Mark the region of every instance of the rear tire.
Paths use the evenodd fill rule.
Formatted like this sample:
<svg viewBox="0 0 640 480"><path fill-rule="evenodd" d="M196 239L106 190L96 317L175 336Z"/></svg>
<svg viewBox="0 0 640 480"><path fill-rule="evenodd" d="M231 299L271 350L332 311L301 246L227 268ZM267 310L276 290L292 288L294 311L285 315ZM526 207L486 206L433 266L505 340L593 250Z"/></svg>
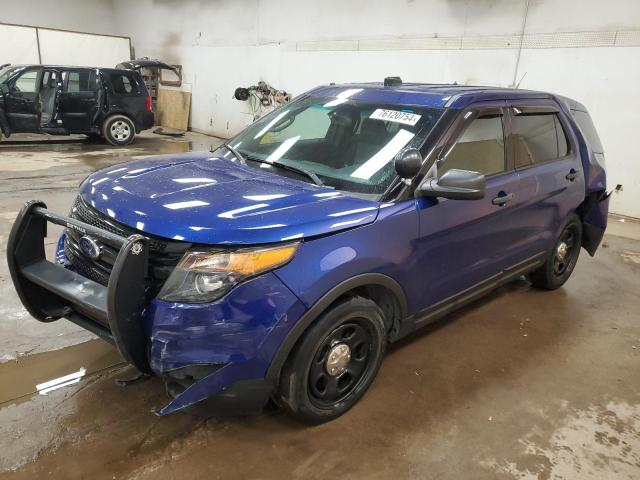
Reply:
<svg viewBox="0 0 640 480"><path fill-rule="evenodd" d="M305 423L318 424L332 420L345 413L362 397L375 378L383 358L387 341L382 311L376 303L363 297L353 297L335 306L324 313L305 334L288 359L281 376L276 397L277 402L292 415Z"/></svg>
<svg viewBox="0 0 640 480"><path fill-rule="evenodd" d="M529 274L529 278L531 282L535 287L548 290L557 289L567 281L574 269L580 253L582 237L582 225L578 215L572 214L564 225L552 251L549 253L545 264L540 267Z"/></svg>
<svg viewBox="0 0 640 480"><path fill-rule="evenodd" d="M113 115L105 120L102 126L102 135L111 145L118 146L125 146L130 144L133 142L135 135L135 127L131 119L124 115Z"/></svg>

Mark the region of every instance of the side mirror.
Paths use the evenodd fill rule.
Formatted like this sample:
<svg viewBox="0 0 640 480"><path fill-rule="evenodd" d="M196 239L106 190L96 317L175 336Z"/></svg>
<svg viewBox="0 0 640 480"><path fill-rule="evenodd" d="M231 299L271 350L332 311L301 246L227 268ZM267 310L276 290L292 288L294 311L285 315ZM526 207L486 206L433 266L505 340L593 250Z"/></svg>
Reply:
<svg viewBox="0 0 640 480"><path fill-rule="evenodd" d="M425 180L416 191L416 195L431 197L438 197L461 200L467 200L480 199L484 198L485 194L486 181L484 175L478 172L455 169L451 169L446 172L438 179L433 178Z"/></svg>
<svg viewBox="0 0 640 480"><path fill-rule="evenodd" d="M416 176L419 172L421 168L423 159L419 151L413 147L400 152L395 158L394 163L395 170L401 179L410 179Z"/></svg>

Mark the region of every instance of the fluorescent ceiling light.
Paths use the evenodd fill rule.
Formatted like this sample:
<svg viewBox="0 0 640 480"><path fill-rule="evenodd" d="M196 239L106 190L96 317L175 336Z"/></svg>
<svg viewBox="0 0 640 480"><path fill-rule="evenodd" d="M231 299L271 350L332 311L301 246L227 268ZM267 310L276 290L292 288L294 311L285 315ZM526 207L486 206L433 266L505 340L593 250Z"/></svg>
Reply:
<svg viewBox="0 0 640 480"><path fill-rule="evenodd" d="M210 205L208 204L210 203L199 200L193 200L189 201L173 203L162 205L165 207L174 210L195 207Z"/></svg>
<svg viewBox="0 0 640 480"><path fill-rule="evenodd" d="M283 142L279 147L266 158L266 162L273 163L280 159L300 138L300 136L296 136L288 139Z"/></svg>
<svg viewBox="0 0 640 480"><path fill-rule="evenodd" d="M401 128L397 133L386 145L351 174L352 177L368 180L369 179L391 161L394 157L415 135L407 130Z"/></svg>

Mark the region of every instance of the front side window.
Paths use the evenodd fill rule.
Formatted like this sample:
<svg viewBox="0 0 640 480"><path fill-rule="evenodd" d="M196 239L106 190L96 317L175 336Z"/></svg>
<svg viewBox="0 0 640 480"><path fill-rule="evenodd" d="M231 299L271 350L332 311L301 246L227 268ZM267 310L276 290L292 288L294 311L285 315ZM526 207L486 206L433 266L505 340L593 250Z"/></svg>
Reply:
<svg viewBox="0 0 640 480"><path fill-rule="evenodd" d="M505 153L502 117L498 115L475 118L469 125L446 156L443 163L438 166L438 177L451 169L458 169L478 172L488 176L505 171Z"/></svg>
<svg viewBox="0 0 640 480"><path fill-rule="evenodd" d="M33 93L37 92L37 84L38 70L32 70L24 73L17 78L14 84L13 89L16 91L23 93Z"/></svg>
<svg viewBox="0 0 640 480"><path fill-rule="evenodd" d="M512 124L512 139L516 168L538 163L542 163L566 156L569 150L566 135L557 114L546 113L544 114L526 114L514 116Z"/></svg>
<svg viewBox="0 0 640 480"><path fill-rule="evenodd" d="M388 105L348 99L344 96L339 98L308 96L292 102L255 122L228 144L246 158L248 164L257 168L268 168L271 172L307 181L310 179L287 170L287 166L313 173L325 185L349 192L368 194L382 194L396 177L393 160L402 149L420 145L442 115L443 110L417 106ZM233 160L233 154L222 147L219 154Z"/></svg>

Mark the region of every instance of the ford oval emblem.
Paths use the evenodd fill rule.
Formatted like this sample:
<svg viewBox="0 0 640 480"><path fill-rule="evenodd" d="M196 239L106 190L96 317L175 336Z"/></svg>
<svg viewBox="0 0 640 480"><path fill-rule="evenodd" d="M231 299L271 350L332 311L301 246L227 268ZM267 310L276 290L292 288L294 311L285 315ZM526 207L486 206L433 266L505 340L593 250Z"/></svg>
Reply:
<svg viewBox="0 0 640 480"><path fill-rule="evenodd" d="M79 239L79 246L83 253L93 260L97 260L100 257L101 251L100 245L96 241L91 238L87 236L84 236Z"/></svg>

